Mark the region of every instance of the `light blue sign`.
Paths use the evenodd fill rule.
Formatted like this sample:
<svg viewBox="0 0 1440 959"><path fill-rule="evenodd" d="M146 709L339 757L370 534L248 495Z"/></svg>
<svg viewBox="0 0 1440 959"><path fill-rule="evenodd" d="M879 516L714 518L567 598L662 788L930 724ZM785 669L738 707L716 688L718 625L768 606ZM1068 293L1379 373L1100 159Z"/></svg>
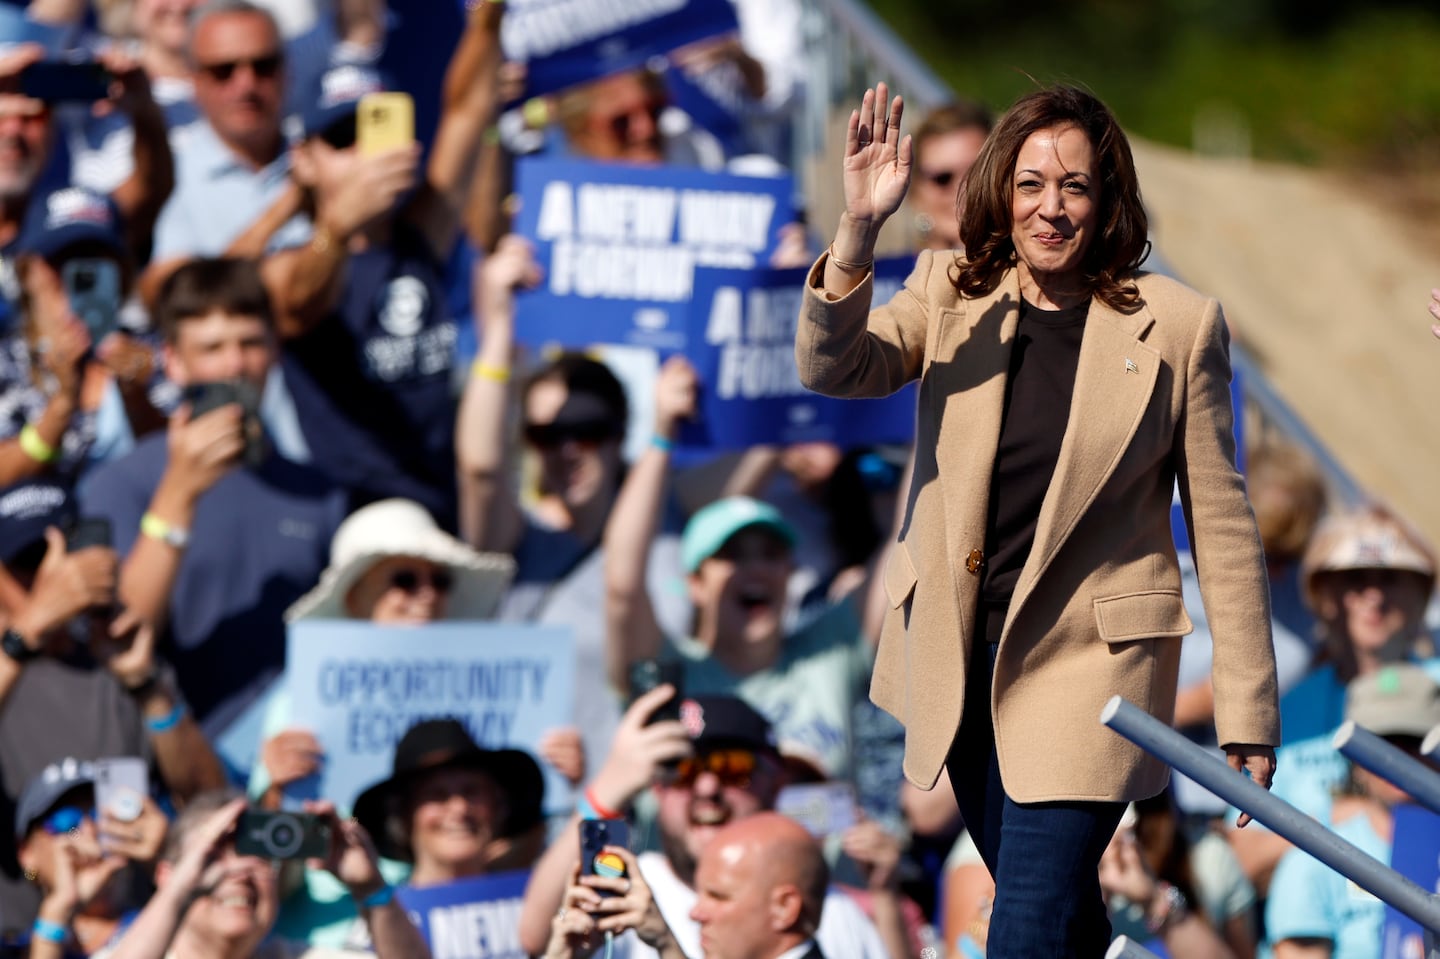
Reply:
<svg viewBox="0 0 1440 959"><path fill-rule="evenodd" d="M601 343L646 347L668 353L685 351L689 305L695 294L698 273L706 267L747 270L765 267L778 242L780 228L794 219L792 178L745 177L683 168L645 167L532 158L520 161L516 177L521 204L515 231L535 242L537 258L545 273L541 288L519 295L516 332L526 344L583 347Z"/></svg>
<svg viewBox="0 0 1440 959"><path fill-rule="evenodd" d="M522 624L440 622L420 627L382 626L365 623L317 620L290 624L286 679L292 706L292 726L313 731L326 753L318 793L350 807L361 790L389 775L396 743L413 724L426 719L452 716L463 722L481 747L521 747L538 756L538 745L545 732L573 723L574 639L568 628ZM570 789L563 779L545 764L547 813L563 812L570 807Z"/></svg>
<svg viewBox="0 0 1440 959"><path fill-rule="evenodd" d="M686 354L696 367L702 384L700 417L681 434L684 445L722 449L813 441L833 442L846 446L909 442L913 438L917 392L914 383L886 399L834 399L809 392L801 385L793 351L807 269L761 270L698 270ZM894 257L876 261L873 304L888 304L913 268L913 257Z"/></svg>
<svg viewBox="0 0 1440 959"><path fill-rule="evenodd" d="M643 67L649 60L696 41L738 30L738 21L732 0L508 0L502 26L502 43L508 59L526 63L526 96L551 93L618 72Z"/></svg>
<svg viewBox="0 0 1440 959"><path fill-rule="evenodd" d="M529 876L529 871L517 871L460 880L442 885L423 888L403 886L396 889L396 895L429 943L433 959L525 959L527 954L520 945L519 924L524 892Z"/></svg>

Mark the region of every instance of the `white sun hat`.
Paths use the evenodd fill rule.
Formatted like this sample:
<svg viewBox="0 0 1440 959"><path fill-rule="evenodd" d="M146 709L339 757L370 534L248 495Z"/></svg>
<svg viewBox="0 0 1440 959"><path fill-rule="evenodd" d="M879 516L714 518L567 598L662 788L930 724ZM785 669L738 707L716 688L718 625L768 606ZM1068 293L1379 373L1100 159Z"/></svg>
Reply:
<svg viewBox="0 0 1440 959"><path fill-rule="evenodd" d="M513 558L502 554L478 552L438 527L428 512L419 504L405 499L389 499L365 506L351 514L341 524L332 540L330 565L324 571L317 586L290 606L285 615L285 621L350 618L344 601L351 588L377 561L403 555L420 558L449 569L454 581L446 603L446 620L476 620L492 618L516 570Z"/></svg>

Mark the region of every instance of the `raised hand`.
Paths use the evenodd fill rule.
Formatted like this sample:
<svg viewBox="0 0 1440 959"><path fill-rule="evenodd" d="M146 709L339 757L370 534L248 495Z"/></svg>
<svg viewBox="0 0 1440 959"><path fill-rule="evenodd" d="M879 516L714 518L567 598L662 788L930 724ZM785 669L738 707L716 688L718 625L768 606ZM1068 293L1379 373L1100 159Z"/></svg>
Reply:
<svg viewBox="0 0 1440 959"><path fill-rule="evenodd" d="M655 402L656 434L672 438L681 422L691 419L697 411L699 384L697 371L687 359L677 354L671 357L662 365L655 386Z"/></svg>
<svg viewBox="0 0 1440 959"><path fill-rule="evenodd" d="M856 225L867 227L872 236L883 222L898 209L907 191L911 175L913 150L911 137L899 135L904 103L899 95L888 101L889 92L885 83L880 81L875 89L866 91L859 109L853 111L849 120L844 148L843 177L845 212ZM842 257L845 251L836 250Z"/></svg>
<svg viewBox="0 0 1440 959"><path fill-rule="evenodd" d="M1432 325L1432 334L1440 339L1440 288L1431 290L1431 297L1428 309L1435 321Z"/></svg>

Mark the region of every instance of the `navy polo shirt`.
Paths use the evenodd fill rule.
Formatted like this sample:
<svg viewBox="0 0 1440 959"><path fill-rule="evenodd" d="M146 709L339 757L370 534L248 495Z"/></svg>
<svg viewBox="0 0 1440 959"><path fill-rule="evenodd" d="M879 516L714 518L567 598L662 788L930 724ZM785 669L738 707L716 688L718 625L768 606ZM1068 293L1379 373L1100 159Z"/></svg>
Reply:
<svg viewBox="0 0 1440 959"><path fill-rule="evenodd" d="M171 598L168 623L161 649L175 668L184 695L207 732L223 728L283 669L286 641L285 610L316 583L327 562L330 541L345 512L344 494L316 470L273 456L258 469L234 468L200 499ZM105 517L112 522L117 552L127 555L139 533L140 522L167 466L167 436L159 432L139 441L133 453L95 468L80 489L81 515Z"/></svg>

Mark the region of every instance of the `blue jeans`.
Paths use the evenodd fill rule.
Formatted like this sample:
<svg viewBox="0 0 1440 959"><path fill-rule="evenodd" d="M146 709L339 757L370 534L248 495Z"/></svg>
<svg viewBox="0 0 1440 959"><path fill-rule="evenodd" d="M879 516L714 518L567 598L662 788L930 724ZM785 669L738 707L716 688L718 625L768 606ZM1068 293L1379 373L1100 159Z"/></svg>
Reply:
<svg viewBox="0 0 1440 959"><path fill-rule="evenodd" d="M969 669L964 713L959 731L947 758L948 773L965 823L997 885L986 947L986 959L1101 959L1109 946L1111 930L1098 880L1098 863L1125 810L1125 803L1081 802L1016 803L1005 793L1001 779L990 714L990 693L997 646L984 641L985 631L977 630L976 650Z"/></svg>

